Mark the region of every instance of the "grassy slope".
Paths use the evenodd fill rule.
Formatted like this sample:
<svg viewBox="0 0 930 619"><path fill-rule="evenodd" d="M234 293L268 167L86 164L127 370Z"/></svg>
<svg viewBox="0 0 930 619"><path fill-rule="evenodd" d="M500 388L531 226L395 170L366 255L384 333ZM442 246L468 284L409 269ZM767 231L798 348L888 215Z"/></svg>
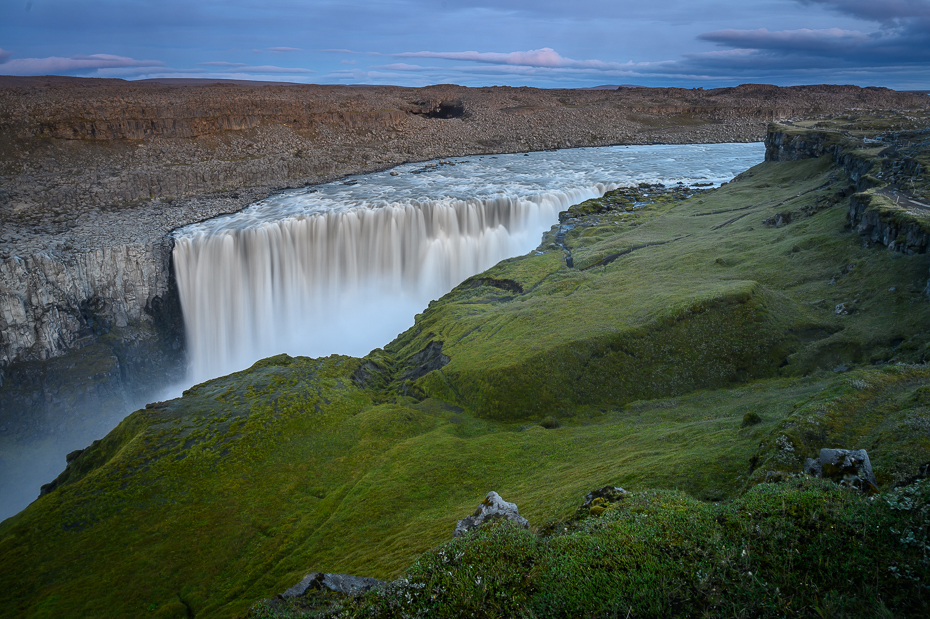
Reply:
<svg viewBox="0 0 930 619"><path fill-rule="evenodd" d="M777 230L761 224L778 209L799 208L846 184L826 160L760 165L734 183L695 199L588 218L567 236L577 268L566 268L560 250L505 261L481 277L521 283L523 294L470 279L417 317L416 326L368 360L379 364L382 389L361 389L351 380L362 361L338 356L323 360L271 358L244 372L196 386L184 398L133 414L101 443L74 460L61 487L0 526L0 608L14 616L232 616L315 570L395 577L423 551L449 538L454 524L492 488L517 504L534 525L570 514L585 491L602 486L679 489L701 499L728 500L771 467L795 470L823 444L869 448L882 485L908 475L911 462L930 461L930 440L913 429L930 423L920 387L930 382L928 369L895 365L834 375L834 366L885 360L922 362L926 352L930 307L920 293L926 280L926 258L863 249L856 236L843 231L845 209L839 205ZM441 341L451 363L416 380L402 379L412 355L432 341ZM604 265L583 269L622 249L653 243ZM546 414L559 417L564 427L550 431L533 424ZM741 428L746 412L758 412L763 423ZM833 312L840 301L856 310L847 316Z"/></svg>

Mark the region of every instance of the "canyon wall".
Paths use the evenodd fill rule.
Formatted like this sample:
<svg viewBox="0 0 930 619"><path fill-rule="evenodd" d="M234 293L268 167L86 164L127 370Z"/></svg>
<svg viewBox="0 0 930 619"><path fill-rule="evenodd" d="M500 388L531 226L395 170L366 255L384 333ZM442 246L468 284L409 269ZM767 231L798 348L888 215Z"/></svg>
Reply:
<svg viewBox="0 0 930 619"><path fill-rule="evenodd" d="M756 85L711 90L624 88L614 91L542 90L527 88L466 88L447 85L422 88L223 84L186 85L69 78L1 78L0 83L0 390L4 416L58 406L77 397L53 391L67 382L61 377L100 370L110 391L128 393L146 358L152 359L152 376L169 377L183 374L183 329L162 309L179 305L171 284L169 232L181 226L237 210L282 188L303 186L431 158L624 143L700 143L762 140L768 121L789 117L834 114L850 108L926 106L926 97L876 88L821 86L784 88Z"/></svg>

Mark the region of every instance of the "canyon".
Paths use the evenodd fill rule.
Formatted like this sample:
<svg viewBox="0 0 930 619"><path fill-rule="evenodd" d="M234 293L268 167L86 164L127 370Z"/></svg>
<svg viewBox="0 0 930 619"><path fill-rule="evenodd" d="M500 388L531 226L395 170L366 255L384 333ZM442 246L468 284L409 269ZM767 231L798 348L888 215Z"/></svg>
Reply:
<svg viewBox="0 0 930 619"><path fill-rule="evenodd" d="M0 436L39 436L49 432L67 433L85 422L85 410L116 407L128 411L154 398L158 387L181 380L185 371L185 337L172 265L172 230L235 211L278 192L433 158L617 144L759 142L772 120L825 117L849 110L925 107L926 95L852 86L777 87L757 84L722 89L622 88L615 90L548 90L504 87L470 88L447 85L418 88L346 86L168 83L47 77L1 78L0 83L0 398Z"/></svg>
<svg viewBox="0 0 930 619"><path fill-rule="evenodd" d="M714 91L628 88L615 91L172 84L0 77L0 367L0 471L20 482L43 482L42 496L0 524L0 608L18 616L306 616L313 608L263 609L260 602L316 571L396 579L389 595L355 600L311 597L299 604L325 604L323 616L395 616L400 612L467 614L530 606L538 616L574 616L609 600L630 575L633 593L654 595L639 605L669 614L727 616L721 596L744 599L752 614L812 613L828 600L844 613L926 616L925 587L909 575L925 572L930 410L927 275L930 119L926 95L836 86L777 88L758 84ZM664 187L625 181L553 202L548 214L558 220L535 248L471 276L418 310L410 327L363 356L271 356L233 373L163 396L155 386L182 379L194 350L180 306L189 289L223 299L186 280L217 230L239 254L238 272L284 243L299 264L308 238L339 242L355 211L334 206L323 216L260 219L256 202L279 207L296 195L318 204L336 178L336 198L364 188L365 179L344 176L376 171L390 181L430 184L452 170L483 184L463 158L516 159L528 170L580 151L524 152L586 145L725 142L719 149L764 151L766 162L715 178L687 177ZM828 445L868 450L881 496L800 477L806 459ZM455 521L492 488L519 504L533 531L494 529L447 544ZM433 207L450 223L505 218L510 204ZM294 280L273 263L244 287L231 279L243 305L263 300L267 275ZM579 496L606 486L628 489L620 504L578 510ZM371 261L404 265L415 236L400 237ZM474 581L496 570L481 557L504 558L520 582ZM356 219L385 227L415 219L383 209ZM51 451L52 473L22 455L30 443ZM758 582L776 584L786 605L773 610ZM559 566L584 548L578 569ZM877 525L863 540L861 522Z"/></svg>

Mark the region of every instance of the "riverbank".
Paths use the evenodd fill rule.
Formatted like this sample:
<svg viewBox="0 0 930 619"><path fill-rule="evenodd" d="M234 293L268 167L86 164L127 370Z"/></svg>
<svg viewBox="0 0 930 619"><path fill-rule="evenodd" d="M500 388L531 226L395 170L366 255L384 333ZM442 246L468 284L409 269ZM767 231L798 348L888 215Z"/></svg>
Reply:
<svg viewBox="0 0 930 619"><path fill-rule="evenodd" d="M5 223L0 238L0 327L0 368L22 361L40 361L67 353L87 337L86 305L94 306L92 320L119 325L150 321L146 309L169 293L167 233L178 227L237 210L275 191L439 157L614 144L762 141L767 121L780 118L832 114L851 107L892 108L927 106L927 97L877 88L818 86L784 88L756 85L710 90L624 88L616 91L543 90L527 88L467 88L447 85L424 88L307 86L183 85L66 78L4 78L0 91L0 215ZM143 254L138 262L94 257L102 249L114 256ZM130 291L113 290L112 270L119 270ZM17 261L39 275L25 278Z"/></svg>
<svg viewBox="0 0 930 619"><path fill-rule="evenodd" d="M732 595L759 616L781 616L788 607L808 617L827 602L839 613L925 615L924 589L907 575L922 573L922 551L889 530L912 525L926 503L879 503L842 489L793 477L825 445L867 449L880 491L909 483L930 456L926 389L930 343L926 256L867 246L848 222L851 178L830 156L759 164L722 187L691 196L663 194L651 202L621 193L569 210L559 219L572 230L553 229L536 251L501 263L468 280L418 314L414 326L366 357L293 358L281 354L138 411L101 441L74 455L52 491L0 526L0 607L23 617L79 612L96 616L224 617L245 615L256 600L280 593L314 570L411 581L398 596L369 598L360 608L390 613L522 608L513 597L522 595L529 608L570 616L621 600L645 614L732 615ZM492 489L518 504L534 533L486 533L428 552L449 540L456 522ZM467 565L496 567L476 561L437 572L445 549L497 557L528 557L540 570L506 569L524 580L477 583ZM632 495L620 503L573 521L581 496L604 486L620 486ZM628 599L644 564L656 583L680 583L682 595ZM887 526L850 550L856 570L836 558L861 518ZM582 583L607 582L584 605L556 582ZM679 537L680 520L700 524L707 536ZM773 600L758 583L776 583L781 592ZM484 592L507 594L475 607ZM447 588L415 598L419 586ZM780 213L797 213L781 223L769 220ZM583 560L581 569L555 561Z"/></svg>

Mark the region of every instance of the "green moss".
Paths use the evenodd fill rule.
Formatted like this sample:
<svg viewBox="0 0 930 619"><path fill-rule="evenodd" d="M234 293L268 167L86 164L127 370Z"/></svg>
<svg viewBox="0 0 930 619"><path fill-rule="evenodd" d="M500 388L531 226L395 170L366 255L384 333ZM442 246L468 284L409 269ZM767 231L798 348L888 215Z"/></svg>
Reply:
<svg viewBox="0 0 930 619"><path fill-rule="evenodd" d="M930 508L930 483L922 482L887 500L871 501L825 482L794 478L785 483L760 485L730 505L704 504L678 492L636 492L619 507L599 511L599 516L566 523L549 536L536 537L517 527L481 529L424 554L405 574L406 580L349 603L343 611L347 616L543 616L547 617L644 616L691 616L728 617L739 613L758 617L807 616L921 616L927 612L926 586L918 576L926 570L922 535L915 544L901 540L899 531L919 529ZM256 611L253 618L270 616Z"/></svg>
<svg viewBox="0 0 930 619"><path fill-rule="evenodd" d="M792 608L836 614L921 613L922 588L890 588L890 566L920 567L888 532L903 514L817 482L791 481L790 473L823 446L866 447L884 489L930 459L924 426L930 370L921 365L930 343L930 307L922 293L927 277L926 258L869 250L844 229L845 205L838 202L777 230L761 223L779 209L803 210L849 183L826 159L760 165L724 187L691 200L672 200L640 209L578 217L566 243L578 262L568 268L561 249L506 260L430 304L411 329L364 359L272 357L245 371L198 385L176 400L132 414L117 430L73 461L58 488L0 526L0 606L12 616L132 616L180 613L200 617L237 616L315 570L393 578L406 572L424 596L369 598L359 608L385 614L424 610L447 616L534 613L538 616L623 613L644 615L783 616ZM429 551L450 539L454 524L493 488L546 534L496 527ZM579 497L606 484L632 489L634 499L594 505L598 518L576 518ZM414 379L408 377L416 355L438 342L449 363ZM879 574L840 570L850 552L856 562L874 553ZM768 470L783 470L784 485L760 484ZM468 556L441 570L443 548ZM547 431L535 423L548 416L559 420L559 431ZM887 528L863 537L863 521ZM838 364L861 364L845 374L832 371ZM269 613L304 611L265 605ZM327 609L350 603L326 598ZM836 314L839 302L855 311ZM751 412L760 422L742 424Z"/></svg>

